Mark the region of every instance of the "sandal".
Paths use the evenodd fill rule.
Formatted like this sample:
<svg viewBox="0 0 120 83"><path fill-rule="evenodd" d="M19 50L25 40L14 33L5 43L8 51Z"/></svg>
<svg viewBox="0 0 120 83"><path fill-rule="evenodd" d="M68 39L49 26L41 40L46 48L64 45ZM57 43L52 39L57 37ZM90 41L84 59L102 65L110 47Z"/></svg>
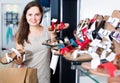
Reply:
<svg viewBox="0 0 120 83"><path fill-rule="evenodd" d="M16 58L17 60L17 56L22 56L26 53L25 52L21 52L21 50L17 50L13 48L12 47L11 52L4 54L6 55L0 58L0 63L4 64L8 64L15 60Z"/></svg>
<svg viewBox="0 0 120 83"><path fill-rule="evenodd" d="M65 47L60 49L60 54L64 55L65 52L69 52L75 49L74 47L70 45L71 46L65 46Z"/></svg>
<svg viewBox="0 0 120 83"><path fill-rule="evenodd" d="M87 30L89 29L86 28L84 28L81 30L84 41L81 42L79 39L76 39L76 42L78 46L81 50L84 50L91 41L87 36Z"/></svg>
<svg viewBox="0 0 120 83"><path fill-rule="evenodd" d="M96 24L95 29L92 33L93 39L96 39L94 38L98 39L102 40L103 39L99 36L98 31L101 29L99 28L103 28L103 30L105 25L105 21L103 17L104 16L99 15L96 20L97 20L95 26Z"/></svg>
<svg viewBox="0 0 120 83"><path fill-rule="evenodd" d="M58 43L59 42L55 39L50 39L46 40L46 41L42 43L42 45L46 45L52 47L56 47Z"/></svg>
<svg viewBox="0 0 120 83"><path fill-rule="evenodd" d="M112 41L112 37L110 37L110 36L112 32L108 30L103 29L101 28L98 32L99 35L102 39L103 37L106 38L108 40Z"/></svg>
<svg viewBox="0 0 120 83"><path fill-rule="evenodd" d="M52 23L51 26L47 29L50 31L55 31L55 32L65 29L69 27L69 23L65 23L61 22L59 24L57 19L52 19Z"/></svg>
<svg viewBox="0 0 120 83"><path fill-rule="evenodd" d="M93 22L94 24L98 16L98 14L95 14L93 18L89 20L91 21L90 22L88 26L88 29L90 29L93 24Z"/></svg>
<svg viewBox="0 0 120 83"><path fill-rule="evenodd" d="M67 53L69 53L74 50L74 47L70 46L66 46L62 48L57 50L53 50L55 51L54 54L54 55L58 55L61 56L62 55L63 56Z"/></svg>
<svg viewBox="0 0 120 83"><path fill-rule="evenodd" d="M112 26L117 27L118 23L119 23L119 19L115 17L109 17L107 21L107 22L111 24Z"/></svg>
<svg viewBox="0 0 120 83"><path fill-rule="evenodd" d="M120 32L116 31L112 31L110 34L110 37L119 43L120 43Z"/></svg>
<svg viewBox="0 0 120 83"><path fill-rule="evenodd" d="M114 76L114 72L117 70L116 66L112 63L111 62L107 62L107 63L100 64L97 69L100 69L97 71L101 70L105 71L102 73L108 73L112 78Z"/></svg>

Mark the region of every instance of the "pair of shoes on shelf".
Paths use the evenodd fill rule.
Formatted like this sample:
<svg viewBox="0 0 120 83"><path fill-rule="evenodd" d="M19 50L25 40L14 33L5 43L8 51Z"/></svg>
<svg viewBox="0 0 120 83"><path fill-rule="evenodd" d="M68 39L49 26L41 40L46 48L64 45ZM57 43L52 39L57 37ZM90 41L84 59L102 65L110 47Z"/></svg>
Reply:
<svg viewBox="0 0 120 83"><path fill-rule="evenodd" d="M60 54L64 55L65 52L69 52L75 49L74 47L70 45L71 46L65 46L65 47L60 49Z"/></svg>
<svg viewBox="0 0 120 83"><path fill-rule="evenodd" d="M52 23L50 27L48 27L49 32L50 31L53 31L58 32L56 31L60 32L58 31L65 29L69 27L69 23L60 22L59 23L57 19L52 19Z"/></svg>
<svg viewBox="0 0 120 83"><path fill-rule="evenodd" d="M17 50L13 48L9 51L11 52L6 53L3 57L0 58L0 63L4 64L8 64L15 60L16 59L18 59L16 58L22 56L26 53L21 50Z"/></svg>
<svg viewBox="0 0 120 83"><path fill-rule="evenodd" d="M87 34L88 30L88 29L89 28L85 27L81 29L81 38L74 37L76 38L76 43L81 50L84 50L86 47L91 41L91 39L89 39ZM75 36L75 33L74 34ZM81 40L82 40L82 41L81 42Z"/></svg>
<svg viewBox="0 0 120 83"><path fill-rule="evenodd" d="M52 47L56 47L58 45L58 41L55 37L55 39L49 39L42 43L42 45L44 45Z"/></svg>
<svg viewBox="0 0 120 83"><path fill-rule="evenodd" d="M66 46L70 46L70 45L74 47L77 47L77 44L73 38L70 39L67 37L64 38L64 43Z"/></svg>
<svg viewBox="0 0 120 83"><path fill-rule="evenodd" d="M74 47L70 45L71 46L65 46L59 49L52 49L56 52L53 53L56 55L63 55L64 56L66 52L68 53L75 49Z"/></svg>
<svg viewBox="0 0 120 83"><path fill-rule="evenodd" d="M74 39L70 39L70 40L66 37L65 36L64 41L58 38L57 40L57 38L53 39L49 39L42 43L42 45L46 45L52 47L50 48L57 47L57 49L60 49L66 47L64 46L68 46L72 45L73 47L77 47L77 45Z"/></svg>
<svg viewBox="0 0 120 83"><path fill-rule="evenodd" d="M96 20L97 21L93 21L95 22L91 25L90 29L94 28L94 30L92 32L92 38L94 39L98 38L97 39L103 40L102 39L99 35L98 32L100 29L100 28L104 28L105 24L105 21L103 16L101 15L97 15ZM93 26L93 24L94 24L94 25Z"/></svg>
<svg viewBox="0 0 120 83"><path fill-rule="evenodd" d="M86 40L82 42L79 41L81 40L76 40L76 42L78 46L78 48L82 50L86 49L87 45L92 41L88 39L89 40Z"/></svg>

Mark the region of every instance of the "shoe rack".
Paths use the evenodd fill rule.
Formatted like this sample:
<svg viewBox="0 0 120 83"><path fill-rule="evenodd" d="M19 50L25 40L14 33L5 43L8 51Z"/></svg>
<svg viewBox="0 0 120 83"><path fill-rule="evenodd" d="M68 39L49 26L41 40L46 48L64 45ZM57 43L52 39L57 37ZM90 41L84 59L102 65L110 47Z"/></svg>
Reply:
<svg viewBox="0 0 120 83"><path fill-rule="evenodd" d="M70 24L70 27L61 32L60 32L59 36L61 37L59 38L63 38L67 36L67 37L72 38L74 37L72 33L73 33L73 31L77 26L77 21L78 15L77 17L78 12L76 11L78 11L77 6L78 8L78 4L77 2L79 1L80 4L80 1L78 0L55 0L51 0L51 19L54 18L55 18L61 21L66 22ZM52 75L53 79L52 77L53 80L52 83L66 83L66 82L71 83L75 83L75 70L71 70L71 64L73 64L69 61L68 61L64 58L60 56L56 71L55 75ZM59 79L59 82L58 81L56 82L56 79ZM79 6L80 8L80 5ZM55 77L56 76L58 77Z"/></svg>

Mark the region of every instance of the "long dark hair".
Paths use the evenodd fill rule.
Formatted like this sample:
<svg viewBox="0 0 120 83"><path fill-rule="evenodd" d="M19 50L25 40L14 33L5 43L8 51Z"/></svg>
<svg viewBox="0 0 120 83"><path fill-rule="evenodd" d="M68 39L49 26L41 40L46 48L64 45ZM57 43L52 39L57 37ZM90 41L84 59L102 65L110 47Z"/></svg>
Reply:
<svg viewBox="0 0 120 83"><path fill-rule="evenodd" d="M27 22L26 18L26 14L28 10L29 9L34 6L38 7L40 12L41 12L43 18L43 10L40 4L35 1L32 1L28 3L25 7L23 11L23 13L18 26L18 32L16 34L16 39L17 43L23 45L24 47L24 41L27 41L25 42L30 43L28 39L29 29L29 24ZM42 19L41 17L40 24L42 20Z"/></svg>

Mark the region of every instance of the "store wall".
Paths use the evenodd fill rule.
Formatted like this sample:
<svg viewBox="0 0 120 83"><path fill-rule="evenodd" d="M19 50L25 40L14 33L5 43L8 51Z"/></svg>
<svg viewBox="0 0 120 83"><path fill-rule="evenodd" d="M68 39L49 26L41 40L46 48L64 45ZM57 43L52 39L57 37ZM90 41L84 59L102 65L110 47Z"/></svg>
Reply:
<svg viewBox="0 0 120 83"><path fill-rule="evenodd" d="M18 12L19 10L19 17L20 17L24 7L29 1L33 1L31 0L0 0L0 49L1 51L2 47L4 41L1 40L5 37L5 32L2 30L6 28L3 26L4 22L2 22L6 19L3 18L4 16L3 12L4 13L3 5L8 4L15 4L19 5ZM14 44L11 44L11 48L12 46ZM2 35L2 33L3 33L3 34Z"/></svg>
<svg viewBox="0 0 120 83"><path fill-rule="evenodd" d="M96 14L107 15L111 15L112 11L118 9L116 10L120 10L120 0L81 0L81 5L80 18L83 19L87 18L91 18Z"/></svg>

